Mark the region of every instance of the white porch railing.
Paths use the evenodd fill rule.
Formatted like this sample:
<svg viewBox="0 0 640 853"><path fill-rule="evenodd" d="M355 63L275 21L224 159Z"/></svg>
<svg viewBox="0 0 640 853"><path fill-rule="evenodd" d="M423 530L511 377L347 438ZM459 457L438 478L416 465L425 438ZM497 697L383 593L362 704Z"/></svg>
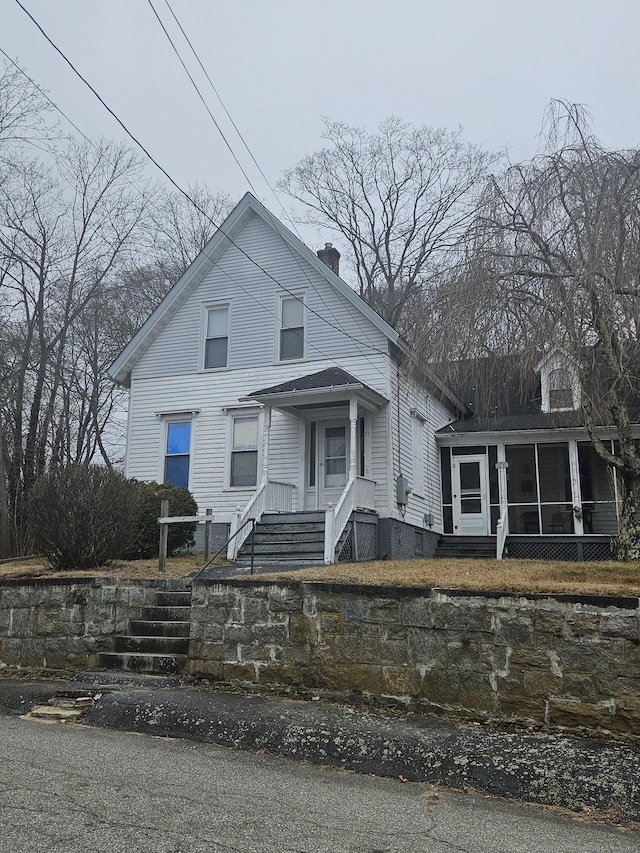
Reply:
<svg viewBox="0 0 640 853"><path fill-rule="evenodd" d="M325 535L324 562L327 566L335 561L335 550L342 534L355 508L370 509L375 509L375 481L370 480L363 477L356 476L355 478L349 479L342 494L335 507L330 505L325 513Z"/></svg>
<svg viewBox="0 0 640 853"><path fill-rule="evenodd" d="M505 544L508 533L508 513L504 512L499 519L497 523L496 534L497 532L496 541L496 556L498 560L503 559L503 556Z"/></svg>
<svg viewBox="0 0 640 853"><path fill-rule="evenodd" d="M227 551L227 560L235 561L241 547L251 532L251 525L246 524L248 519L254 518L257 523L265 512L292 512L295 485L278 481L268 480L260 484L243 510L238 509L232 516L229 536L233 537L229 543ZM239 530L238 535L233 536Z"/></svg>

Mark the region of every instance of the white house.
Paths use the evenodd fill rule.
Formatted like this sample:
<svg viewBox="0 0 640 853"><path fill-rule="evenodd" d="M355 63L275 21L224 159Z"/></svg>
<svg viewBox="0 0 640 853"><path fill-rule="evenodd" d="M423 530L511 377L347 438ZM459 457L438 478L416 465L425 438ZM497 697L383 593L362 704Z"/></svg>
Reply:
<svg viewBox="0 0 640 853"><path fill-rule="evenodd" d="M169 481L190 487L201 511L212 509L218 542L236 533L228 549L232 559L257 519L256 548L262 559L331 562L336 559L408 556L433 553L444 524L439 452L434 433L462 416L465 407L446 386L428 371L423 384L411 380L403 366L407 348L396 332L337 276L339 253L328 243L316 256L248 193L110 368L115 380L130 387L126 474L141 480Z"/></svg>

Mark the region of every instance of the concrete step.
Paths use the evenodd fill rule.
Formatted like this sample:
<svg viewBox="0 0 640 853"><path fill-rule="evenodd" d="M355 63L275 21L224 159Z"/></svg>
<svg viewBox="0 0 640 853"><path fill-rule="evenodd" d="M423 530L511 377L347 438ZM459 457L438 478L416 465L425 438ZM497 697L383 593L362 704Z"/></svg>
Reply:
<svg viewBox="0 0 640 853"><path fill-rule="evenodd" d="M169 592L157 592L155 598L155 606L166 606L170 607L183 606L190 607L191 603L191 591L175 592L167 591Z"/></svg>
<svg viewBox="0 0 640 853"><path fill-rule="evenodd" d="M174 654L187 654L189 646L189 639L180 637L144 636L116 636L114 639L114 652L120 652L143 653Z"/></svg>
<svg viewBox="0 0 640 853"><path fill-rule="evenodd" d="M187 660L187 654L138 653L130 652L98 653L97 658L97 665L109 669L115 669L134 672L163 673L178 673L183 670Z"/></svg>
<svg viewBox="0 0 640 853"><path fill-rule="evenodd" d="M191 608L187 606L153 606L144 608L141 621L158 622L188 622L190 619Z"/></svg>
<svg viewBox="0 0 640 853"><path fill-rule="evenodd" d="M188 637L190 633L190 622L186 621L160 621L132 620L129 624L129 635L134 636L178 637Z"/></svg>

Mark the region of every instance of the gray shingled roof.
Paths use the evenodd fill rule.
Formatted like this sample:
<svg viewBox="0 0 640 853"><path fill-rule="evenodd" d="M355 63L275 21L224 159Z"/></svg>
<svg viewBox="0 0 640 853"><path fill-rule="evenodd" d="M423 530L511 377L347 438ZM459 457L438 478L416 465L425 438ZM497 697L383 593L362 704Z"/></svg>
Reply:
<svg viewBox="0 0 640 853"><path fill-rule="evenodd" d="M319 389L326 389L334 387L343 389L349 386L368 387L358 379L340 368L334 367L316 373L303 376L278 385L252 392L247 397L271 395Z"/></svg>

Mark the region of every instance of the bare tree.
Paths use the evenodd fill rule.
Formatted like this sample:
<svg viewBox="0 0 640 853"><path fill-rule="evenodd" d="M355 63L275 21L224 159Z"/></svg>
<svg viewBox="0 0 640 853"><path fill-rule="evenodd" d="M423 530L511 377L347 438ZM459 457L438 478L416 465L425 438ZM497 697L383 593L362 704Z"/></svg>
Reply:
<svg viewBox="0 0 640 853"><path fill-rule="evenodd" d="M622 559L640 559L640 456L631 425L638 420L640 397L640 151L607 151L591 133L585 112L575 105L554 101L547 116L546 148L530 162L514 165L490 182L476 226L474 247L455 279L441 284L441 312L449 314L443 325L450 337L448 344L441 335L440 361L452 339L457 341L457 351L505 353L516 352L531 365L552 347L563 347L580 371L583 419L597 453L618 473L622 502L619 533L614 543L615 554ZM601 439L601 426L615 427L619 448L615 455Z"/></svg>
<svg viewBox="0 0 640 853"><path fill-rule="evenodd" d="M347 241L349 247L348 260L355 275L360 295L390 324L404 331L411 308L424 288L430 287L448 264L450 254L459 244L477 210L479 194L488 171L499 158L463 140L461 130L453 132L427 127L413 127L391 116L380 125L376 134L369 134L366 130L326 119L324 137L330 145L305 158L295 167L287 171L278 187L308 207L304 222L331 229Z"/></svg>

